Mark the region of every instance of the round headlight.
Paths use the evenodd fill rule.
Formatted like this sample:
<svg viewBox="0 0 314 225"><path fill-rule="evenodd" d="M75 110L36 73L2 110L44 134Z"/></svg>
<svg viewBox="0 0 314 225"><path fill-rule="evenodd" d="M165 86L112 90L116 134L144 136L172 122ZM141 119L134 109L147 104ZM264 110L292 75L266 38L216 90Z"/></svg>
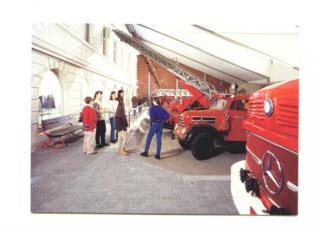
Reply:
<svg viewBox="0 0 314 225"><path fill-rule="evenodd" d="M274 108L273 103L271 99L266 99L264 102L264 111L267 116L271 116L273 112Z"/></svg>

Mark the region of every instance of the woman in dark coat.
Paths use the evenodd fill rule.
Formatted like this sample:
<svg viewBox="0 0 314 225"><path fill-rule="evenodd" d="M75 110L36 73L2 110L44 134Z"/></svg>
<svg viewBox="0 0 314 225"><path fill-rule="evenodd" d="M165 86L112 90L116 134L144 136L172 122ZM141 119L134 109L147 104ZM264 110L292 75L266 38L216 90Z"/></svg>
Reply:
<svg viewBox="0 0 314 225"><path fill-rule="evenodd" d="M123 101L124 92L123 90L119 90L117 99L119 103L117 107L117 110L115 116L115 121L116 129L118 133L118 154L120 155L124 155L124 156L128 155L128 153L125 149L125 147L127 140L128 135L127 132L128 124L126 115L125 110L124 99Z"/></svg>

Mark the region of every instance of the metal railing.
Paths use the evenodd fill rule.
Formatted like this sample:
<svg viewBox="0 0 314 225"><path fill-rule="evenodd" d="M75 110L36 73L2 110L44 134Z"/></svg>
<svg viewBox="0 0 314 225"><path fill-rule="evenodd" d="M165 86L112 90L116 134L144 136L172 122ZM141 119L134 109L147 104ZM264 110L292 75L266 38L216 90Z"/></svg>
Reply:
<svg viewBox="0 0 314 225"><path fill-rule="evenodd" d="M128 119L129 127L130 127L132 123L136 121L142 114L143 113L145 113L148 107L149 109L150 105L150 102L146 102L142 104L137 106L136 107L129 110L128 113Z"/></svg>

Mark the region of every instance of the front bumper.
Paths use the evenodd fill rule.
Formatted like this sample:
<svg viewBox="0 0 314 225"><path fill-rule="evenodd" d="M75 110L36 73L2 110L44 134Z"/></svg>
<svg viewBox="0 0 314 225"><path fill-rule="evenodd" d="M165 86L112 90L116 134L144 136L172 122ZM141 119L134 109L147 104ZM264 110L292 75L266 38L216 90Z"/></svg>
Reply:
<svg viewBox="0 0 314 225"><path fill-rule="evenodd" d="M186 136L186 128L177 124L174 129L174 133L179 139L184 140Z"/></svg>
<svg viewBox="0 0 314 225"><path fill-rule="evenodd" d="M245 169L245 160L243 160L233 164L231 167L231 192L234 203L240 215L251 215L253 211L256 215L270 215L267 213L265 213L267 209L265 207L260 199L260 198L253 196L249 191L249 194L246 190L245 184L241 182L239 175L240 168Z"/></svg>

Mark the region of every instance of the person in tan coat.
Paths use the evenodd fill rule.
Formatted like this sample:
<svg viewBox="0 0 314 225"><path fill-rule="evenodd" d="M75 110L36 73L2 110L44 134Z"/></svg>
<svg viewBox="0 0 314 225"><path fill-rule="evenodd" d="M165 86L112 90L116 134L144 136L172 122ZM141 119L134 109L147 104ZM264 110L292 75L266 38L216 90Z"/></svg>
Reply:
<svg viewBox="0 0 314 225"><path fill-rule="evenodd" d="M128 125L125 109L124 100L123 101L124 94L124 90L119 90L117 99L119 103L118 102L117 110L115 114L115 121L116 129L118 133L118 154L121 155L125 156L129 154L128 153L125 149L125 146L127 141L128 135L127 131Z"/></svg>

